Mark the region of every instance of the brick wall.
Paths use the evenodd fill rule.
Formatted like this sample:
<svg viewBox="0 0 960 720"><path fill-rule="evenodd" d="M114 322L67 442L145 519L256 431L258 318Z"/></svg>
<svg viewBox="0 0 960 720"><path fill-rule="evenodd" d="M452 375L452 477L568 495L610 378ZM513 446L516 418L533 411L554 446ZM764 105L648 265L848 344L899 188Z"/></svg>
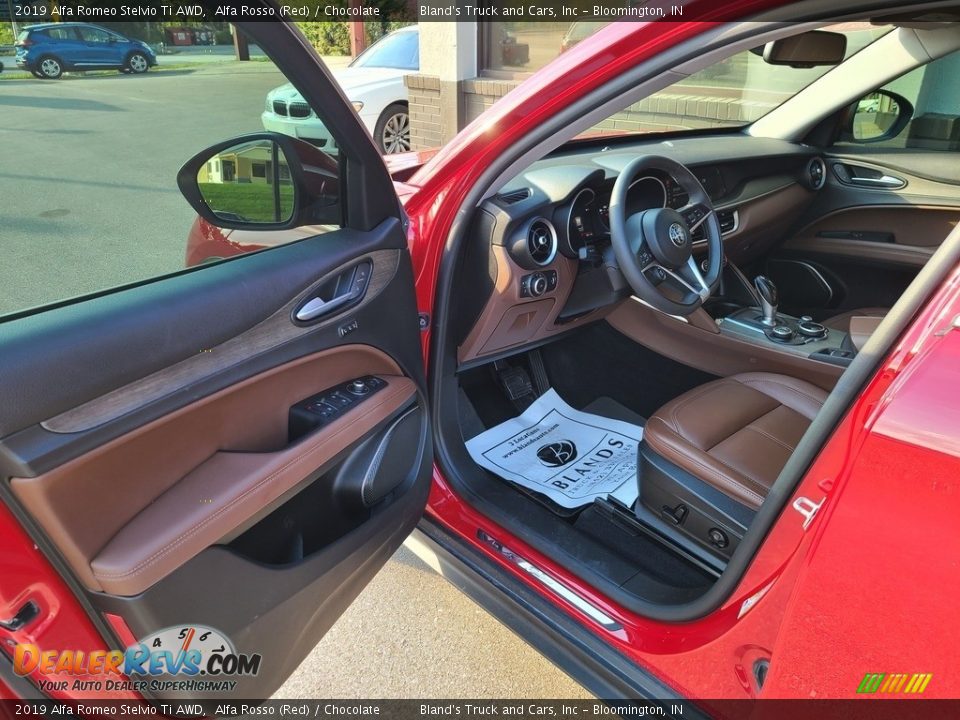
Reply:
<svg viewBox="0 0 960 720"><path fill-rule="evenodd" d="M777 104L772 100L757 100L723 96L723 91L716 88L687 87L680 91L644 99L600 123L596 129L600 131L663 131L711 128L753 122ZM438 146L444 137L451 137L441 118L439 80L430 76L411 75L406 78L410 92L413 145L415 149ZM517 82L482 78L460 81L458 93L462 106L462 124L470 123L514 87Z"/></svg>
<svg viewBox="0 0 960 720"><path fill-rule="evenodd" d="M461 81L461 90L464 100L465 116L468 123L472 121L518 84L513 81L497 80L476 78L467 80Z"/></svg>
<svg viewBox="0 0 960 720"><path fill-rule="evenodd" d="M442 145L442 135L440 101L440 81L438 77L419 74L405 75L405 82L408 89L408 97L411 126L411 143L414 150L436 147Z"/></svg>

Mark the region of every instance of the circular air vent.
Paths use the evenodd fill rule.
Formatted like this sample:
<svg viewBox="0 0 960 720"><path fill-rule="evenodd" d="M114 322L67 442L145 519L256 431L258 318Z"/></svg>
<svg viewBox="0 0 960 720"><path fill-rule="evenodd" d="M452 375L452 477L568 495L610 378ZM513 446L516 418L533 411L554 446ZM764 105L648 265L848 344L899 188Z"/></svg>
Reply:
<svg viewBox="0 0 960 720"><path fill-rule="evenodd" d="M807 181L811 189L818 190L822 188L826 181L826 166L824 160L819 157L812 158L807 166Z"/></svg>
<svg viewBox="0 0 960 720"><path fill-rule="evenodd" d="M552 262L556 254L558 245L556 232L552 224L544 218L537 218L530 223L527 229L526 240L527 251L533 262L540 266L545 266Z"/></svg>

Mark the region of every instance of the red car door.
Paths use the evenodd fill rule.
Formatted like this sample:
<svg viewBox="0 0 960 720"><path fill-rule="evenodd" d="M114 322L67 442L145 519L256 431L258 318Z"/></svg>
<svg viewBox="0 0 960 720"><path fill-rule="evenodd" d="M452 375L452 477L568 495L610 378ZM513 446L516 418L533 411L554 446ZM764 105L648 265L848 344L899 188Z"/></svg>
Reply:
<svg viewBox="0 0 960 720"><path fill-rule="evenodd" d="M172 698L196 695L194 682L228 681L204 696L269 697L405 539L423 512L430 484L432 457L413 273L401 207L381 157L329 72L292 23L245 23L241 29L266 50L336 134L341 154L322 183L323 211L340 225L317 237L7 318L0 325L0 553L4 563L0 581L0 695L44 693L55 697ZM277 209L288 200L276 153L291 139L259 133L209 156L261 163L260 177L272 175ZM242 213L222 214L226 227L242 225ZM149 686L132 684L162 677L172 682ZM136 659L111 652L133 647Z"/></svg>

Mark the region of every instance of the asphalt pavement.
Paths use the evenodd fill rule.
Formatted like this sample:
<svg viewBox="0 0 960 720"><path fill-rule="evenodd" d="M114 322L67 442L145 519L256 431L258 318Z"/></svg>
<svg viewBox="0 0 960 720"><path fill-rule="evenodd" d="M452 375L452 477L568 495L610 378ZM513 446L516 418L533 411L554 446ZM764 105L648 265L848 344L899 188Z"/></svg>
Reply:
<svg viewBox="0 0 960 720"><path fill-rule="evenodd" d="M278 698L417 698L432 699L483 698L511 698L590 699L591 695L418 559L409 549L402 547L274 697Z"/></svg>
<svg viewBox="0 0 960 720"><path fill-rule="evenodd" d="M220 54L216 63L133 76L119 73L66 75L59 81L11 78L0 79L0 264L8 270L0 287L0 315L176 271L183 268L187 235L195 216L176 186L176 173L185 161L208 146L234 136L263 130L260 119L267 91L287 81L269 61L238 62ZM332 68L344 65L349 58L327 58ZM178 56L162 56L161 65Z"/></svg>
<svg viewBox="0 0 960 720"><path fill-rule="evenodd" d="M0 165L0 245L6 273L0 287L0 314L183 269L187 234L195 216L176 186L176 173L185 161L208 146L237 135L262 130L260 119L266 93L286 79L268 62L223 62L198 68L133 75L115 74L66 76L63 80L12 79L0 81L0 146L4 161Z"/></svg>
<svg viewBox="0 0 960 720"><path fill-rule="evenodd" d="M194 215L176 188L175 175L183 162L201 149L232 136L258 130L266 92L285 81L268 62L239 63L227 59L198 68L147 73L143 77L117 74L69 76L60 81L3 79L0 88L0 314L182 269L187 234ZM586 692L407 551L400 550L279 692L277 697L490 697L580 698Z"/></svg>

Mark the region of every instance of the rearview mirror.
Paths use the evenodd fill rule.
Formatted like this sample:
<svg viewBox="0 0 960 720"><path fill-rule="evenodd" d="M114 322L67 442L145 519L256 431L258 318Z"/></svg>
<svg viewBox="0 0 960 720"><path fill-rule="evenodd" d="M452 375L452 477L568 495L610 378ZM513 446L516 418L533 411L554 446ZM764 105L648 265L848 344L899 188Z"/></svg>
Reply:
<svg viewBox="0 0 960 720"><path fill-rule="evenodd" d="M847 110L848 115L842 133L842 139L851 142L867 143L883 141L898 136L912 118L913 108L910 102L900 95L884 90L877 90L862 97Z"/></svg>
<svg viewBox="0 0 960 720"><path fill-rule="evenodd" d="M772 65L783 65L795 68L811 68L817 66L829 66L836 65L843 61L846 51L847 38L844 34L818 30L803 33L767 43L762 50L762 56L765 62Z"/></svg>
<svg viewBox="0 0 960 720"><path fill-rule="evenodd" d="M177 176L178 185L184 196L201 217L219 227L248 230L282 230L313 224L341 224L338 163L324 152L301 140L277 133L254 133L221 143L201 152L184 164Z"/></svg>

